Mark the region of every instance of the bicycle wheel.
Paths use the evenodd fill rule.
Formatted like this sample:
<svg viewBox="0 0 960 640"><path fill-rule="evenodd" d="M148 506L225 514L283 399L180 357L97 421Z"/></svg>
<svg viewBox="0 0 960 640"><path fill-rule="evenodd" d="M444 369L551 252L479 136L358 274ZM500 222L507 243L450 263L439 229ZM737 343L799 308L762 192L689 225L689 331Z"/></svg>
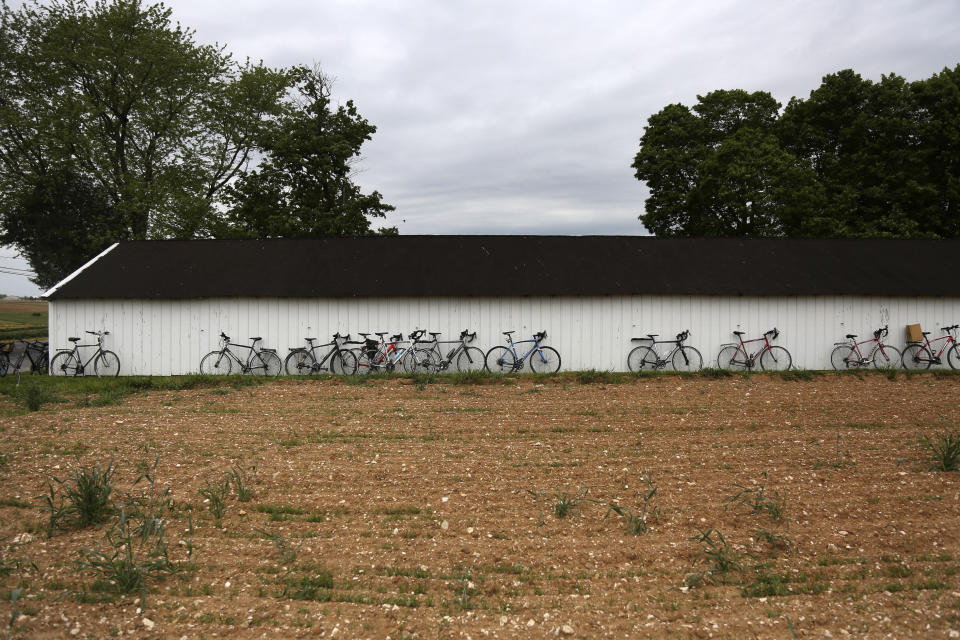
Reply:
<svg viewBox="0 0 960 640"><path fill-rule="evenodd" d="M681 346L674 354L672 360L673 369L677 371L698 371L702 368L703 362L702 356L696 348L689 346Z"/></svg>
<svg viewBox="0 0 960 640"><path fill-rule="evenodd" d="M733 371L740 370L744 370L748 368L747 361L743 352L735 345L728 345L720 350L717 360L717 364L718 368Z"/></svg>
<svg viewBox="0 0 960 640"><path fill-rule="evenodd" d="M407 373L436 373L438 366L435 353L431 350L410 349L401 358L401 366L403 371Z"/></svg>
<svg viewBox="0 0 960 640"><path fill-rule="evenodd" d="M456 367L458 372L482 371L485 367L485 357L483 352L479 348L473 347L466 347L458 356L456 362Z"/></svg>
<svg viewBox="0 0 960 640"><path fill-rule="evenodd" d="M485 360L487 369L495 373L510 373L515 371L516 361L514 354L510 349L502 346L494 346L486 353Z"/></svg>
<svg viewBox="0 0 960 640"><path fill-rule="evenodd" d="M47 375L49 368L49 361L48 352L44 351L38 355L38 359L36 363L36 371L42 375Z"/></svg>
<svg viewBox="0 0 960 640"><path fill-rule="evenodd" d="M551 373L560 370L561 360L560 354L554 349L550 347L542 347L530 354L529 361L531 370L538 373Z"/></svg>
<svg viewBox="0 0 960 640"><path fill-rule="evenodd" d="M888 345L882 344L875 351L873 359L874 368L887 370L899 367L901 362L901 354L895 347Z"/></svg>
<svg viewBox="0 0 960 640"><path fill-rule="evenodd" d="M116 354L108 350L104 350L94 359L94 371L97 377L118 377L120 369L120 362Z"/></svg>
<svg viewBox="0 0 960 640"><path fill-rule="evenodd" d="M255 363L251 361L251 373L255 375L261 375L269 377L275 377L279 375L282 370L283 365L278 355L273 351L262 350L258 353L259 361Z"/></svg>
<svg viewBox="0 0 960 640"><path fill-rule="evenodd" d="M374 372L376 369L371 360L372 355L361 349L350 350L354 355L357 361L357 374L364 375Z"/></svg>
<svg viewBox="0 0 960 640"><path fill-rule="evenodd" d="M655 351L650 347L645 345L641 345L630 351L627 358L628 369L633 372L656 370L657 367L658 357Z"/></svg>
<svg viewBox="0 0 960 640"><path fill-rule="evenodd" d="M301 349L290 352L284 362L284 369L288 375L308 375L315 372L315 367L316 361L314 357L310 352Z"/></svg>
<svg viewBox="0 0 960 640"><path fill-rule="evenodd" d="M72 377L82 375L79 360L73 352L69 351L64 351L56 354L52 360L50 366L50 373L54 376L67 376Z"/></svg>
<svg viewBox="0 0 960 640"><path fill-rule="evenodd" d="M830 357L831 364L834 370L845 370L849 368L854 368L860 366L860 359L853 347L846 345L839 345L832 350Z"/></svg>
<svg viewBox="0 0 960 640"><path fill-rule="evenodd" d="M201 374L210 375L230 375L232 368L231 358L223 352L219 351L212 351L202 358L200 365L200 370Z"/></svg>
<svg viewBox="0 0 960 640"><path fill-rule="evenodd" d="M356 373L358 365L356 357L352 351L346 350L338 350L330 356L329 365L331 372L337 375L352 375Z"/></svg>
<svg viewBox="0 0 960 640"><path fill-rule="evenodd" d="M902 367L906 369L916 370L921 369L929 369L932 363L933 357L929 350L923 344L915 343L907 346L902 353Z"/></svg>
<svg viewBox="0 0 960 640"><path fill-rule="evenodd" d="M950 367L954 369L960 368L960 349L958 349L958 345L954 344L947 353L947 361Z"/></svg>
<svg viewBox="0 0 960 640"><path fill-rule="evenodd" d="M760 365L763 370L774 371L785 371L790 369L792 362L791 356L785 348L778 346L772 346L763 352L760 357Z"/></svg>

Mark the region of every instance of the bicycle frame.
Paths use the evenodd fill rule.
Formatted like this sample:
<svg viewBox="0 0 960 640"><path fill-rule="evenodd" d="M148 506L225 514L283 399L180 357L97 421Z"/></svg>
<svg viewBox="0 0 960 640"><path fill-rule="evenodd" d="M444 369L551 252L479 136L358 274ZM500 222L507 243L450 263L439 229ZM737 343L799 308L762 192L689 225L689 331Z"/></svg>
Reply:
<svg viewBox="0 0 960 640"><path fill-rule="evenodd" d="M527 340L515 341L512 340L512 336L508 336L506 342L506 343L513 353L515 360L514 368L518 370L522 369L525 361L534 351L538 351L541 347L540 342L545 338L535 338ZM532 347L522 356L519 356L515 346L517 345L526 343L534 343ZM543 359L545 363L547 359Z"/></svg>
<svg viewBox="0 0 960 640"><path fill-rule="evenodd" d="M771 347L768 337L769 332L764 334L761 338L747 340L743 340L742 335L738 333L739 344L735 343L729 343L729 345L737 346L737 354L743 354L744 360L737 360L735 355L733 361L738 364L742 364L748 368L753 368L754 364L763 353ZM755 342L762 342L764 343L759 350L752 354L748 353L746 345Z"/></svg>
<svg viewBox="0 0 960 640"><path fill-rule="evenodd" d="M71 353L76 357L79 364L78 373L82 375L88 365L90 365L99 354L103 352L103 339L105 334L86 331L98 337L97 343L83 344L74 343L73 349L58 349L57 354L65 352ZM90 358L84 361L79 352L79 348L87 348L90 347L98 347L92 354Z"/></svg>
<svg viewBox="0 0 960 640"><path fill-rule="evenodd" d="M633 338L632 341L649 342L650 347L658 359L655 365L656 369L661 369L665 368L667 364L671 363L674 356L681 348L689 333L685 330L673 340L656 341L654 337L650 336L642 338ZM655 347L659 344L670 344L674 345L673 347L665 357L661 357L661 353Z"/></svg>
<svg viewBox="0 0 960 640"><path fill-rule="evenodd" d="M838 346L848 346L850 351L844 359L847 366L866 366L873 363L878 351L886 358L890 359L886 351L882 342L882 338L888 335L888 325L875 331L872 338L857 343L856 336L847 335L848 341L835 343ZM874 343L868 355L864 356L861 346Z"/></svg>
<svg viewBox="0 0 960 640"><path fill-rule="evenodd" d="M947 333L946 335L930 340L928 336L924 335L924 341L920 343L924 345L933 356L934 362L939 363L943 354L948 348L950 344L956 342L956 340L951 333ZM943 346L936 352L933 346L934 344L942 341L944 342Z"/></svg>
<svg viewBox="0 0 960 640"><path fill-rule="evenodd" d="M230 342L226 340L221 351L221 357L228 356L234 360L241 368L242 373L249 373L256 369L262 369L266 370L267 366L266 362L260 355L260 350L256 348L256 343L260 341L259 339L254 341L251 345L244 345ZM248 350L246 361L241 360L239 356L232 352L231 347L236 347ZM253 364L254 357L259 361L259 365Z"/></svg>

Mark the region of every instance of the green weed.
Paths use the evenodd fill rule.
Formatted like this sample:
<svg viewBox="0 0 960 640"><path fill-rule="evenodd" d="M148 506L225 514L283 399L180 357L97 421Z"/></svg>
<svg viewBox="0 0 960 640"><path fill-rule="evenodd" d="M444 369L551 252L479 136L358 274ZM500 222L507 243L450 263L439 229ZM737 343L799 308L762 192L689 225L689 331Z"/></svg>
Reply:
<svg viewBox="0 0 960 640"><path fill-rule="evenodd" d="M740 491L725 499L725 509L731 505L748 507L754 514L766 513L775 522L782 522L785 517L784 513L786 497L778 491L768 494L762 484L755 487L747 487L737 484L733 486Z"/></svg>
<svg viewBox="0 0 960 640"><path fill-rule="evenodd" d="M85 467L73 472L64 480L54 478L48 484L48 494L44 497L49 514L48 537L52 537L54 530L58 528L81 528L105 522L115 512L110 503L110 496L113 490L112 479L114 468L111 462L104 470L99 463L94 467ZM54 483L58 486L59 491L55 488Z"/></svg>
<svg viewBox="0 0 960 640"><path fill-rule="evenodd" d="M247 470L236 463L227 475L227 477L237 496L238 501L243 502L247 502L251 500L253 496L251 474L255 474L256 470L256 463Z"/></svg>
<svg viewBox="0 0 960 640"><path fill-rule="evenodd" d="M728 574L732 572L742 573L743 569L743 554L736 552L728 543L722 534L714 529L702 530L697 528L699 535L692 536L689 540L701 544L701 550L694 562L694 565L702 561L708 565L705 569L688 575L684 580L684 584L689 587L694 587L705 583L724 584L728 582Z"/></svg>
<svg viewBox="0 0 960 640"><path fill-rule="evenodd" d="M921 438L921 446L926 452L928 461L930 465L929 470L947 472L960 470L960 428L945 425L940 431L931 436L925 436Z"/></svg>
<svg viewBox="0 0 960 640"><path fill-rule="evenodd" d="M218 527L222 524L222 520L226 507L226 500L230 491L230 482L229 478L225 477L220 480L215 482L209 480L206 486L198 490L201 496L204 498L209 510L215 521Z"/></svg>
<svg viewBox="0 0 960 640"><path fill-rule="evenodd" d="M651 506L651 502L659 489L653 484L652 476L649 472L645 472L642 477L647 487L641 496L642 504L635 513L631 509L609 502L606 517L611 513L615 513L626 520L628 532L634 535L641 535L649 529L649 523L658 521L660 517L659 507Z"/></svg>

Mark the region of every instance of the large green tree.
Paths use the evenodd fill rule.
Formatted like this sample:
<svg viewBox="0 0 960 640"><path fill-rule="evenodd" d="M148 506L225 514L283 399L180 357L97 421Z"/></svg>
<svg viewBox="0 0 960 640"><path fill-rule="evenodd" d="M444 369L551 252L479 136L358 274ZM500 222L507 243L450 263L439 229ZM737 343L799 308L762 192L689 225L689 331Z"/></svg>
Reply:
<svg viewBox="0 0 960 640"><path fill-rule="evenodd" d="M33 0L15 10L0 0L0 243L16 245L30 261L40 286L52 285L112 242L131 239L183 238L252 235L257 237L370 232L365 216L378 216L391 209L376 192L363 196L345 171L375 128L360 117L352 103L333 109L321 75L301 68L278 69L233 60L223 47L197 44L192 31L172 22L170 9L138 0Z"/></svg>
<svg viewBox="0 0 960 640"><path fill-rule="evenodd" d="M780 105L767 92L715 91L700 97L692 110L681 104L669 105L650 118L641 141L641 149L633 163L637 178L646 182L650 190L645 214L640 217L647 229L657 235L746 236L774 236L782 234L785 222L799 215L798 210L819 207L822 198L811 172L781 148L774 132Z"/></svg>
<svg viewBox="0 0 960 640"><path fill-rule="evenodd" d="M847 69L827 76L807 99L793 98L780 115L778 106L768 94L721 90L700 98L692 110L680 104L670 105L650 118L633 165L637 178L646 182L650 192L641 221L656 235L701 235L827 237L957 237L960 230L960 66L911 84L893 73L874 83Z"/></svg>
<svg viewBox="0 0 960 640"><path fill-rule="evenodd" d="M371 233L371 218L382 217L394 208L382 202L382 196L376 191L365 194L352 178L354 164L359 157L361 147L377 129L360 115L352 101L334 108L330 96L330 81L318 70L296 69L296 96L290 109L263 131L260 147L265 156L256 169L241 176L229 190L232 205L227 218L228 234L250 237L305 237L331 235L363 235ZM396 233L396 228L380 229L380 233Z"/></svg>

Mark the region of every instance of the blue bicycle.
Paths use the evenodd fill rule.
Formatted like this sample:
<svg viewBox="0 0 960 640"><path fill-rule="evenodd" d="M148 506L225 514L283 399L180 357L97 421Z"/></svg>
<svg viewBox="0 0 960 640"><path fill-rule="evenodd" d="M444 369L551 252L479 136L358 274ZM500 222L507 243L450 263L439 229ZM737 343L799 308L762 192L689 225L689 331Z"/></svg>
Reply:
<svg viewBox="0 0 960 640"><path fill-rule="evenodd" d="M513 331L505 331L506 343L510 346L494 346L487 353L485 359L486 366L491 372L508 373L521 371L528 357L531 370L538 373L551 373L559 370L561 362L560 354L554 348L541 346L541 342L547 338L547 332L543 331L534 334L533 339L515 342L511 339ZM524 355L520 356L515 348L517 344L533 343L533 345Z"/></svg>

